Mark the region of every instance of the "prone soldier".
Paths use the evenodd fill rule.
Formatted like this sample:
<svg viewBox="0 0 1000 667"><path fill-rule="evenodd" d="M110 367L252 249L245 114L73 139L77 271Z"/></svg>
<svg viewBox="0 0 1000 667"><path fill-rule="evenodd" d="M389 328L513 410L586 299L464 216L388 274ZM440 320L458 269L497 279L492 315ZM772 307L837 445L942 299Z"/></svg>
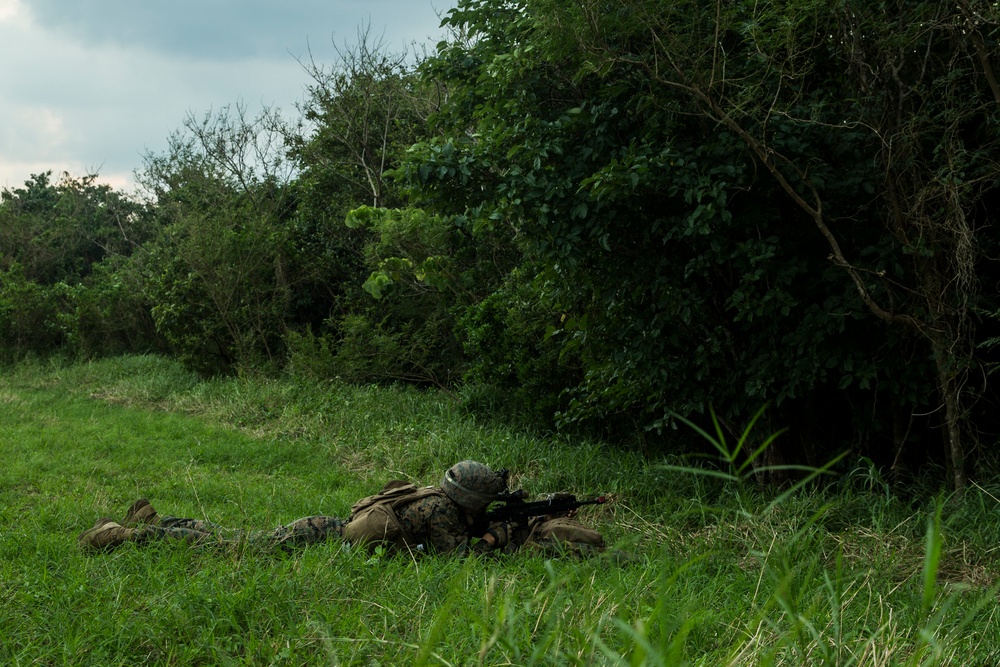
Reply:
<svg viewBox="0 0 1000 667"><path fill-rule="evenodd" d="M530 526L508 521L495 521L484 525L477 521L491 504L507 495L506 471L495 471L480 462L467 460L456 464L447 470L438 486L419 487L403 481L389 482L379 493L359 500L346 520L331 516L309 516L269 531L256 531L246 534L226 530L209 521L159 515L147 499L139 499L129 508L122 523L105 516L77 538L84 551L108 551L128 541L143 543L160 539L177 539L196 544L222 544L303 545L337 537L372 550L380 546L389 551L445 553L449 554L503 552L519 548L537 532L538 519ZM471 526L481 526L472 535Z"/></svg>

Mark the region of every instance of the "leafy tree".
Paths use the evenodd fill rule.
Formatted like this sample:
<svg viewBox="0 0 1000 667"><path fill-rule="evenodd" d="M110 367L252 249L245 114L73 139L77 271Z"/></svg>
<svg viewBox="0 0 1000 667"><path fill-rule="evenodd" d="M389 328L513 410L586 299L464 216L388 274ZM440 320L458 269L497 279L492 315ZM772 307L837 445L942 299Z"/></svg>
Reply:
<svg viewBox="0 0 1000 667"><path fill-rule="evenodd" d="M562 390L580 384L584 370L577 346L563 346L559 336L550 335L559 329L575 329L577 325L550 302L549 296L559 290L539 267L524 265L509 271L497 289L486 297L466 306L456 323L456 333L463 343L468 363L465 379L474 385L490 390L502 399L502 404L510 407L537 423L550 427L554 426L554 416L567 412L569 398Z"/></svg>
<svg viewBox="0 0 1000 667"><path fill-rule="evenodd" d="M150 349L156 341L136 291L126 287L127 280L117 273L134 250L154 234L148 207L98 181L96 174L77 179L65 173L55 184L51 179L51 172L34 175L22 187L0 192L0 334L6 359L16 359L29 353L46 354L58 351L89 357L101 354Z"/></svg>
<svg viewBox="0 0 1000 667"><path fill-rule="evenodd" d="M281 341L297 275L289 271L290 223L296 207L289 181L295 172L285 158L285 127L275 111L267 110L251 120L242 107L185 121L185 131L172 136L167 154L148 156L141 182L155 204L161 231L156 241L147 245L136 260L147 280L145 288L157 329L186 362L206 373L281 361L283 354Z"/></svg>
<svg viewBox="0 0 1000 667"><path fill-rule="evenodd" d="M413 208L391 209L360 207L346 217L347 227L368 229L373 239L365 248L366 265L372 270L363 287L372 299L346 317L337 375L354 379L402 380L448 386L463 375L465 362L460 341L456 333L456 317L472 304L479 302L494 289L499 275L497 265L505 259L495 252L496 243L470 243L468 236L446 219ZM365 359L376 360L367 371Z"/></svg>
<svg viewBox="0 0 1000 667"><path fill-rule="evenodd" d="M587 65L595 70L630 67L645 74L656 106L679 106L737 136L824 241L831 260L850 280L867 312L888 325L905 327L925 342L930 353L947 435L946 459L956 490L965 484L965 449L959 426L965 412L961 390L972 361L976 327L970 315L978 294L979 234L983 204L996 191L998 135L996 120L1000 93L991 64L997 47L991 42L1000 23L996 5L907 0L884 4L861 3L770 2L747 5L720 1L700 7L643 0L624 2L616 20L599 22L606 32L593 30L605 3L589 2L570 9L542 1L536 9L556 12L548 18L590 54ZM872 193L868 211L842 187L852 183L851 170ZM874 247L855 243L865 235L858 223L884 230L887 236ZM850 148L853 155L835 151L837 141ZM635 48L642 37L649 46Z"/></svg>
<svg viewBox="0 0 1000 667"><path fill-rule="evenodd" d="M424 135L427 115L436 108L441 93L433 87L424 86L414 74L410 55L406 52L390 52L384 43L372 37L369 28L361 28L355 44L337 49L338 60L328 67L311 60L302 66L312 79L307 99L300 107L304 126L294 145L294 154L303 170L303 177L315 187L344 194L339 199L353 202L342 213L362 203L375 207L403 205L402 195L387 176L397 165L408 147Z"/></svg>
<svg viewBox="0 0 1000 667"><path fill-rule="evenodd" d="M53 352L62 344L64 339L57 320L59 309L51 289L27 278L22 267L16 263L0 273L0 351L0 360L14 361L32 353L41 354Z"/></svg>
<svg viewBox="0 0 1000 667"><path fill-rule="evenodd" d="M367 228L343 225L348 212L362 205L401 205L401 194L386 176L422 125L415 108L419 103L406 53L390 53L381 42L372 39L367 29L360 29L357 44L338 49L338 60L329 66L310 60L302 65L313 81L305 102L300 105L301 120L289 137L290 154L298 170L294 187L297 204L295 246L302 259L302 267L310 267L317 277L296 290L307 299L297 307L296 323L310 326L309 334L300 331L297 335L339 338L339 322L348 314L372 307L361 286L367 274L363 249L373 238Z"/></svg>
<svg viewBox="0 0 1000 667"><path fill-rule="evenodd" d="M454 310L475 282L469 270L470 253L461 250L461 235L439 218L405 207L406 194L392 175L411 145L427 134L426 118L437 106L441 90L416 76L408 53L392 53L362 28L357 44L338 50L338 61L327 67L311 61L304 66L314 81L302 110L304 122L292 151L302 170L298 182L300 218L316 230L312 246L341 267L340 292L326 318L293 336L292 364L319 374L354 381L405 381L446 386L461 376L463 362L461 346L454 336ZM385 207L397 207L391 215Z"/></svg>
<svg viewBox="0 0 1000 667"><path fill-rule="evenodd" d="M403 170L422 207L445 214L470 233L507 228L530 265L543 267L551 288L546 297L568 323L548 333L578 353L586 370L582 381L565 389L572 400L561 419L600 421L633 414L654 430L670 423L670 415L705 411L714 402L723 424L775 402L775 419L793 423L800 458L823 456L848 444L890 465L930 422L914 415L935 412L935 386L949 437L945 453L956 489L964 483L960 385L973 360L976 277L985 267L977 250L986 203L995 191L993 87L989 83L995 7L980 11L939 2L899 2L891 6L846 2L680 3L657 0L591 0L586 2L463 0L447 19L456 33L422 69L449 91L448 102L433 119L439 136L418 144ZM879 443L886 436L894 443L887 453Z"/></svg>
<svg viewBox="0 0 1000 667"><path fill-rule="evenodd" d="M66 173L54 184L51 179L51 171L31 176L21 188L5 189L0 193L0 268L8 270L16 263L22 267L26 278L48 285L61 281L72 282L89 275L92 267L109 257L128 255L152 234L144 206L106 185L98 183L96 173L77 179Z"/></svg>

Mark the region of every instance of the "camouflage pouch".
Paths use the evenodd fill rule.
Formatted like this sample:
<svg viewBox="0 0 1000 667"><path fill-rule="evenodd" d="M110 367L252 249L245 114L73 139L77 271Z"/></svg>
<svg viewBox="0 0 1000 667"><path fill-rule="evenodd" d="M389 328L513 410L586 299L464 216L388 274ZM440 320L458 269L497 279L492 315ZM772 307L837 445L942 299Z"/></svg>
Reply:
<svg viewBox="0 0 1000 667"><path fill-rule="evenodd" d="M382 546L392 549L405 548L408 543L406 532L392 508L386 504L375 504L360 513L346 524L343 530L343 537L354 546L364 544L369 551L373 551L378 546Z"/></svg>
<svg viewBox="0 0 1000 667"><path fill-rule="evenodd" d="M605 544L602 534L575 519L566 517L558 517L547 520L535 522L525 544L526 547L539 548L547 551L564 552L581 554L604 550Z"/></svg>

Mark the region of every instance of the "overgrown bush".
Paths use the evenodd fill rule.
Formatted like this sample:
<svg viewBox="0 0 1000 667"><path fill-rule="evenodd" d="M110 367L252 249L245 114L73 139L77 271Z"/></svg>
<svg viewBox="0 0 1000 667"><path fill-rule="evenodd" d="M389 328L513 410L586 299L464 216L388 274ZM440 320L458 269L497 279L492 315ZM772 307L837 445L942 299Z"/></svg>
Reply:
<svg viewBox="0 0 1000 667"><path fill-rule="evenodd" d="M565 314L560 315L545 299L546 281L542 276L535 276L526 268L512 271L497 291L467 309L458 320L457 325L469 363L465 381L489 387L496 392L516 411L527 415L540 424L553 425L554 416L568 408L564 394L565 388L577 384L582 376L582 366L578 347L564 346L559 333L567 324Z"/></svg>
<svg viewBox="0 0 1000 667"><path fill-rule="evenodd" d="M42 355L57 352L64 341L64 335L59 323L60 304L54 289L27 279L21 266L16 264L0 273L0 354L5 361L13 361L30 354Z"/></svg>

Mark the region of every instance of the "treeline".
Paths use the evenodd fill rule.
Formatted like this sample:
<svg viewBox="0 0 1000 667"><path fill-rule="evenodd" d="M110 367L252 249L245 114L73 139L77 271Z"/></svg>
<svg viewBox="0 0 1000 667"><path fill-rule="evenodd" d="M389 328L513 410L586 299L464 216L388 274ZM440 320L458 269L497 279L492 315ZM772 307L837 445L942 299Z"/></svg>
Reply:
<svg viewBox="0 0 1000 667"><path fill-rule="evenodd" d="M443 387L466 385L545 426L596 432L662 451L677 449L676 415L702 420L713 411L722 430L736 433L763 404L770 406L760 432L789 429L757 462L819 465L843 451L898 481L934 474L961 490L969 474L996 470L997 400L991 362L998 336L1000 132L1000 7L971 0L688 2L657 0L463 0L445 18L452 35L421 59L390 53L363 36L332 65L305 63L313 84L293 119L269 110L252 119L240 107L187 121L163 154L149 156L139 174L143 196L131 198L88 177L34 175L23 187L4 191L0 205L0 337L6 359L57 352L87 357L143 350L172 354L205 374L281 370L350 382L407 382Z"/></svg>

